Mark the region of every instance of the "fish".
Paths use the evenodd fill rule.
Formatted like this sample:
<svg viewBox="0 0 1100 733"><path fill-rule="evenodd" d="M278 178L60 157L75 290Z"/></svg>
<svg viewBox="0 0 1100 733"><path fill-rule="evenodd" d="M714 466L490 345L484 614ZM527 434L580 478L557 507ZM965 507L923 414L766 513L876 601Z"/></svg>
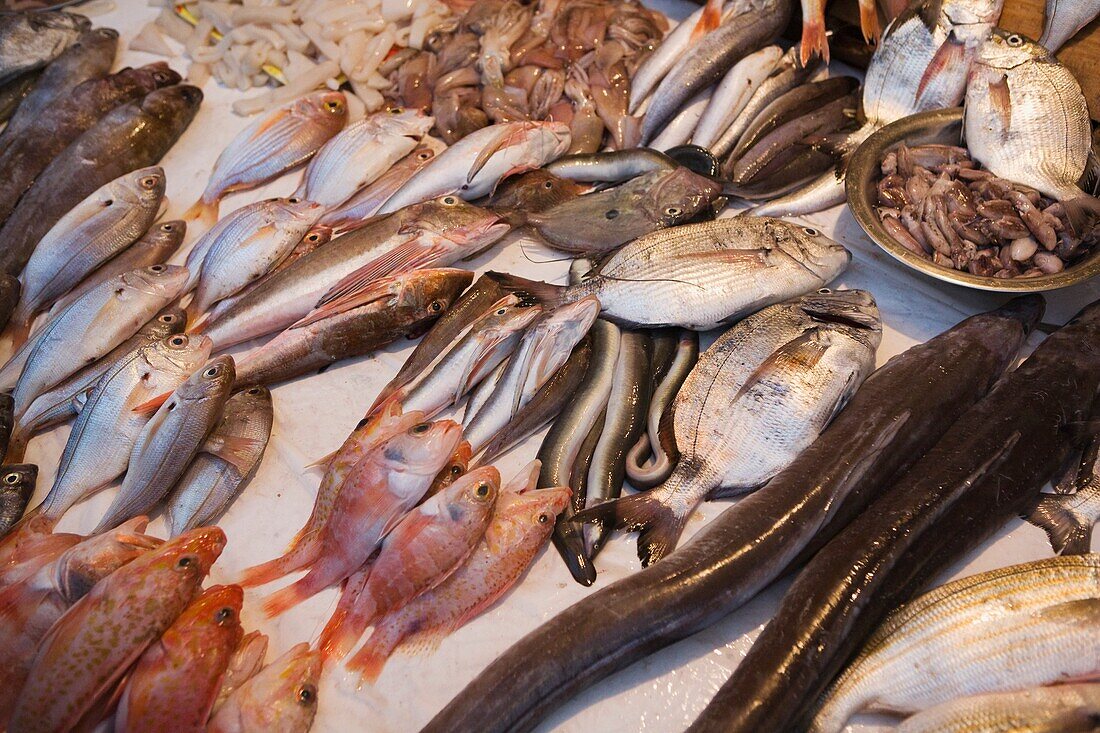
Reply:
<svg viewBox="0 0 1100 733"><path fill-rule="evenodd" d="M644 101L657 86L668 72L698 39L696 31L703 16L705 8L699 8L670 31L636 69L632 77L628 111L634 114Z"/></svg>
<svg viewBox="0 0 1100 733"><path fill-rule="evenodd" d="M271 434L273 419L272 397L269 390L262 386L253 386L231 395L225 405L221 418L204 442L166 501L166 522L170 536L175 537L196 527L213 524L242 491L258 469ZM227 455L227 447L233 447L233 452Z"/></svg>
<svg viewBox="0 0 1100 733"><path fill-rule="evenodd" d="M121 359L104 373L93 387L72 429L61 457L55 482L35 514L54 524L70 507L85 497L107 486L127 469L132 449L150 415L133 409L183 383L209 356L212 346L211 340L203 336L176 334L144 347Z"/></svg>
<svg viewBox="0 0 1100 733"><path fill-rule="evenodd" d="M208 228L217 221L220 201L227 194L256 187L306 162L327 142L343 129L348 117L347 100L342 92L325 90L305 95L260 117L235 136L218 157L202 195L183 216L187 220L201 220Z"/></svg>
<svg viewBox="0 0 1100 733"><path fill-rule="evenodd" d="M0 629L3 633L0 645L6 662L0 674L0 725L7 725L34 660L37 648L50 629L66 611L114 571L162 544L160 539L144 534L148 521L144 516L131 521L112 532L88 538L83 538L43 566L33 575L0 591Z"/></svg>
<svg viewBox="0 0 1100 733"><path fill-rule="evenodd" d="M230 461L238 460L238 451L249 456L254 448L253 440L247 437L234 441L223 438L219 447L204 445L206 437L218 422L235 380L234 359L227 354L215 358L198 369L171 392L147 422L133 445L126 474L118 493L94 532L101 532L135 516L149 513L175 486L201 447L217 449L217 454ZM156 396L145 405L135 406L135 411L152 411L146 405L160 402Z"/></svg>
<svg viewBox="0 0 1100 733"><path fill-rule="evenodd" d="M388 531L422 498L438 472L447 462L462 438L459 424L449 420L426 422L424 412L405 412L399 419L400 432L384 440L358 463L347 477L336 499L331 516L322 533L313 543L315 554L307 565L283 568L287 572L308 567L308 572L303 578L265 598L261 607L268 618L274 617L329 586L341 582L351 575L370 557Z"/></svg>
<svg viewBox="0 0 1100 733"><path fill-rule="evenodd" d="M20 284L18 279L6 273L0 273L0 330L4 329L7 325L18 304L20 296Z"/></svg>
<svg viewBox="0 0 1100 733"><path fill-rule="evenodd" d="M0 466L0 537L6 535L22 517L36 487L38 468L35 464L7 464Z"/></svg>
<svg viewBox="0 0 1100 733"><path fill-rule="evenodd" d="M112 689L148 646L173 623L188 605L226 543L224 532L217 528L197 529L146 553L111 574L69 609L42 640L9 724L8 731L54 731L71 730L104 693Z"/></svg>
<svg viewBox="0 0 1100 733"><path fill-rule="evenodd" d="M1042 46L1020 35L997 30L979 51L967 90L964 120L964 135L972 157L995 175L1033 188L1061 202L1075 232L1084 232L1087 222L1100 216L1100 201L1083 191L1078 185L1091 151L1091 124L1085 98L1073 74Z"/></svg>
<svg viewBox="0 0 1100 733"><path fill-rule="evenodd" d="M231 658L243 636L240 614L243 603L243 592L239 586L217 585L204 590L143 653L128 676L115 716L114 728L122 733L156 730L203 730Z"/></svg>
<svg viewBox="0 0 1100 733"><path fill-rule="evenodd" d="M434 118L414 109L390 108L367 116L353 123L326 143L310 161L296 195L319 204L326 210L331 210L345 203L357 192L374 181L400 160L412 152L434 124Z"/></svg>
<svg viewBox="0 0 1100 733"><path fill-rule="evenodd" d="M1043 32L1038 42L1053 54L1058 52L1060 48L1100 14L1100 4L1094 0L1071 2L1064 0L1047 0L1046 5Z"/></svg>
<svg viewBox="0 0 1100 733"><path fill-rule="evenodd" d="M510 229L495 215L450 195L415 205L385 217L378 217L369 224L310 252L274 274L227 309L193 328L210 336L221 349L286 328L309 314L323 297L339 285L341 289L359 282L363 267L373 264L378 277L390 274L378 259L395 251L395 266L407 254L434 259L437 267L444 267L450 258L461 259L490 246Z"/></svg>
<svg viewBox="0 0 1100 733"><path fill-rule="evenodd" d="M30 436L37 432L61 423L78 415L87 398L87 394L95 385L99 378L121 360L127 358L140 349L171 335L182 332L185 324L184 312L176 306L169 306L101 359L77 372L34 400L21 418L13 437L13 445L24 447Z"/></svg>
<svg viewBox="0 0 1100 733"><path fill-rule="evenodd" d="M1022 726L1025 730L1042 731L1088 731L1093 728L1100 711L1100 684L1076 683L962 697L921 712L903 721L896 729L901 733L990 733Z"/></svg>
<svg viewBox="0 0 1100 733"><path fill-rule="evenodd" d="M671 170L643 174L615 187L570 199L543 211L528 213L524 221L544 240L554 248L577 254L601 254L613 251L628 242L649 233L689 221L721 193L721 184L682 167Z"/></svg>
<svg viewBox="0 0 1100 733"><path fill-rule="evenodd" d="M188 311L193 321L198 314L209 312L214 304L237 293L270 271L285 259L316 223L324 209L316 202L290 198L269 200L245 207L246 211L238 210L226 224L220 222L209 231L217 233L212 237L203 237L188 257L187 267L196 286Z"/></svg>
<svg viewBox="0 0 1100 733"><path fill-rule="evenodd" d="M1090 554L1043 559L1001 568L951 581L913 599L887 617L827 693L809 729L814 733L842 730L850 717L858 711L872 709L904 713L918 712L962 696L1015 690L1093 675L1100 660L1100 646L1095 631L1100 615L1100 555ZM1011 670L1006 669L1001 656L1006 649L1013 649Z"/></svg>
<svg viewBox="0 0 1100 733"><path fill-rule="evenodd" d="M438 586L466 562L486 532L500 488L501 478L496 468L487 466L466 474L407 514L383 540L377 558L372 561L360 588L352 579L342 595L340 606L322 632L319 645L325 661L343 659L374 620L399 610L418 596Z"/></svg>
<svg viewBox="0 0 1100 733"><path fill-rule="evenodd" d="M675 170L679 164L666 154L651 148L638 147L627 150L608 151L586 154L573 154L562 157L545 166L540 170L567 180L581 183L602 182L616 182L626 180L648 173ZM577 195L582 193L587 189L576 189ZM508 186L508 182L501 184L501 190Z"/></svg>
<svg viewBox="0 0 1100 733"><path fill-rule="evenodd" d="M361 680L372 681L378 677L386 661L400 645L438 641L452 633L491 606L518 581L545 543L554 525L554 519L569 502L569 489L560 487L519 492L514 490L515 478L500 493L484 536L465 563L439 585L378 620L366 642L345 665L349 671L359 673ZM526 482L533 472L525 468L517 479Z"/></svg>
<svg viewBox="0 0 1100 733"><path fill-rule="evenodd" d="M508 179L502 182L490 197L487 207L514 226L522 225L530 213L539 213L578 196L587 191L587 187L565 178L560 178L543 167Z"/></svg>
<svg viewBox="0 0 1100 733"><path fill-rule="evenodd" d="M466 136L435 157L399 189L379 210L380 214L393 212L404 207L451 193L465 200L475 200L490 193L507 176L537 168L563 155L569 149L570 135L568 126L557 122L523 121L488 126Z"/></svg>
<svg viewBox="0 0 1100 733"><path fill-rule="evenodd" d="M219 706L206 727L207 733L250 733L254 731L266 731L272 733L306 733L310 728L316 713L318 701L318 685L321 674L321 657L318 651L311 650L309 643L303 642L293 646L230 694L223 704Z"/></svg>
<svg viewBox="0 0 1100 733"><path fill-rule="evenodd" d="M194 118L202 99L202 92L195 86L179 84L154 90L139 100L116 107L78 137L38 175L0 230L0 269L14 275L21 271L41 238L61 217L102 185L130 171L156 164L172 146Z"/></svg>
<svg viewBox="0 0 1100 733"><path fill-rule="evenodd" d="M43 67L55 59L78 38L81 33L90 27L90 21L85 16L61 11L51 11L39 13L6 13L0 21L0 83L6 82L19 75Z"/></svg>
<svg viewBox="0 0 1100 733"><path fill-rule="evenodd" d="M594 522L640 531L637 548L644 567L653 564L674 550L689 516L706 496L718 498L750 492L765 484L812 443L873 370L882 329L876 302L866 291L848 290L820 293L764 309L748 317L723 334L703 354L675 398L673 413L675 441L682 455L667 481L650 491L590 507L574 517L577 522ZM827 320L832 313L841 313L849 319L836 324Z"/></svg>
<svg viewBox="0 0 1100 733"><path fill-rule="evenodd" d="M1025 507L1060 466L1076 438L1062 427L1068 417L1073 421L1100 390L1100 357L1082 346L1100 333L1100 307L1094 302L1049 337L1016 369L1004 377L987 396L960 416L939 441L881 496L812 558L784 596L776 616L760 634L744 661L749 663L727 681L693 726L697 730L712 730L715 725L734 731L783 728L808 722L816 700L888 613L920 591L931 579L986 540ZM804 616L805 608L821 609L810 620ZM751 710L740 704L745 698L757 701ZM784 669L781 681L775 674L777 667ZM793 615L803 620L791 626Z"/></svg>
<svg viewBox="0 0 1100 733"><path fill-rule="evenodd" d="M1100 438L1092 437L1087 444L1077 470L1070 480L1075 492L1070 494L1040 494L1024 515L1027 520L1045 531L1056 555L1086 554L1090 551L1093 527L1100 518Z"/></svg>
<svg viewBox="0 0 1100 733"><path fill-rule="evenodd" d="M640 490L652 488L667 479L679 458L672 427L673 423L671 408L676 395L698 360L699 352L699 337L697 332L679 329L679 334L662 335L659 331L653 335L652 387L643 431L625 457L625 470L632 487ZM666 353L662 356L662 345Z"/></svg>
<svg viewBox="0 0 1100 733"><path fill-rule="evenodd" d="M35 248L21 275L21 300L13 317L15 328L23 332L28 331L35 315L46 309L101 265L136 241L150 228L164 199L165 175L159 165L136 170L110 182L95 191L59 220L43 237Z"/></svg>
<svg viewBox="0 0 1100 733"><path fill-rule="evenodd" d="M823 287L843 271L851 259L850 253L816 229L776 219L738 217L685 225L648 234L620 248L579 284L566 287L537 282L502 273L492 274L505 289L528 293L549 307L595 294L602 305L603 316L626 328L676 326L705 331L740 318L763 307Z"/></svg>
<svg viewBox="0 0 1100 733"><path fill-rule="evenodd" d="M653 653L706 628L744 604L780 576L797 568L866 508L875 497L892 487L897 477L942 437L952 423L987 393L1011 364L1029 331L1043 315L1042 298L1034 295L1016 299L997 311L972 316L943 334L901 353L871 376L818 440L773 479L767 489L746 496L700 529L691 540L664 560L602 588L555 615L498 657L423 728L428 733L459 730L472 721L492 721L479 728L493 733L533 726L578 693ZM600 615L605 608L619 608L632 622L624 626L621 614Z"/></svg>
<svg viewBox="0 0 1100 733"><path fill-rule="evenodd" d="M17 419L21 417L33 400L88 364L93 363L131 336L145 323L179 295L187 274L186 268L169 265L153 265L146 268L125 273L98 286L73 303L43 327L27 357L26 362L13 393Z"/></svg>
<svg viewBox="0 0 1100 733"><path fill-rule="evenodd" d="M211 718L233 692L258 673L262 669L268 646L268 637L257 631L253 631L244 635L230 660L225 672L218 694L211 713Z"/></svg>
<svg viewBox="0 0 1100 733"><path fill-rule="evenodd" d="M463 418L463 434L475 455L503 429L567 360L577 345L587 334L598 314L601 305L595 297L587 297L544 314L527 329L512 355L502 367L500 378L496 383L487 387L488 379L479 385ZM492 392L476 410L472 408L480 394L491 387Z"/></svg>
<svg viewBox="0 0 1100 733"><path fill-rule="evenodd" d="M744 57L729 70L718 84L711 98L691 135L692 142L708 149L732 123L746 106L763 81L769 77L781 62L784 53L779 46L772 45L763 48Z"/></svg>
<svg viewBox="0 0 1100 733"><path fill-rule="evenodd" d="M472 280L474 274L466 270L440 268L419 270L377 280L353 300L338 302L317 309L241 359L237 376L238 384L273 384L326 367L338 361L368 354L402 337L414 337L425 330L453 303Z"/></svg>
<svg viewBox="0 0 1100 733"><path fill-rule="evenodd" d="M709 104L718 84L714 84L702 90L686 102L683 107L647 144L656 149L664 151L688 143L692 138L693 132Z"/></svg>
<svg viewBox="0 0 1100 733"><path fill-rule="evenodd" d="M643 142L652 139L687 101L698 92L717 82L742 58L773 43L786 26L790 16L790 3L783 0L750 0L744 3L735 3L728 11L732 16L716 29L704 36L685 53L668 72L654 91L643 120L641 138Z"/></svg>

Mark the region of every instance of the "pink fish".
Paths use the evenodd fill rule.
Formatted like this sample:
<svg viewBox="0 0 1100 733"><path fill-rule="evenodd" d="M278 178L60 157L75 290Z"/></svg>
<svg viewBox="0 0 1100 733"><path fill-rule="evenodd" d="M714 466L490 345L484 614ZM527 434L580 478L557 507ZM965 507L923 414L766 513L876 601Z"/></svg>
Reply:
<svg viewBox="0 0 1100 733"><path fill-rule="evenodd" d="M207 733L303 733L309 730L317 709L317 685L321 670L320 652L310 650L308 643L299 643L239 687L214 714L206 729Z"/></svg>
<svg viewBox="0 0 1100 733"><path fill-rule="evenodd" d="M211 719L229 696L246 682L253 677L263 668L268 646L268 637L260 632L254 631L244 635L230 659L221 683L211 715Z"/></svg>

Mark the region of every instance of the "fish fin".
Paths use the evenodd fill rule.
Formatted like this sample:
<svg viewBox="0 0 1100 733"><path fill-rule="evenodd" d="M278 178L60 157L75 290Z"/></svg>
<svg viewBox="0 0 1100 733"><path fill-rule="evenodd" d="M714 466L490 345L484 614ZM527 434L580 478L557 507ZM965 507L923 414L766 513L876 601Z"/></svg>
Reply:
<svg viewBox="0 0 1100 733"><path fill-rule="evenodd" d="M767 258L768 250L762 249L743 250L739 249L724 249L713 251L687 253L673 256L674 259L681 259L700 262L719 264L732 264L749 265L762 268L768 267Z"/></svg>
<svg viewBox="0 0 1100 733"><path fill-rule="evenodd" d="M440 253L441 249L438 245L424 246L413 239L399 245L389 252L375 259L347 275L336 283L318 300L313 308L318 308L341 298L363 292L365 288L376 281L386 277L422 267L430 263L433 257Z"/></svg>
<svg viewBox="0 0 1100 733"><path fill-rule="evenodd" d="M876 0L859 0L858 4L860 13L860 24L864 40L869 43L873 42L877 44L881 39L882 31L879 20Z"/></svg>
<svg viewBox="0 0 1100 733"><path fill-rule="evenodd" d="M253 454L258 446L264 445L264 441L243 436L219 435L216 442L203 445L201 451L217 457L235 467L242 476L250 470L254 459Z"/></svg>
<svg viewBox="0 0 1100 733"><path fill-rule="evenodd" d="M817 328L812 328L785 344L768 356L749 376L731 402L734 402L765 381L769 379L774 371L787 365L794 365L803 369L811 369L816 366L828 349L829 343L823 343L819 337Z"/></svg>
<svg viewBox="0 0 1100 733"><path fill-rule="evenodd" d="M244 569L236 583L244 587L251 587L265 584L305 567L315 561L321 552L321 539L318 534L312 534L308 536L296 537L292 548L281 556L257 565Z"/></svg>
<svg viewBox="0 0 1100 733"><path fill-rule="evenodd" d="M1001 120L1003 130L1007 132L1010 128L1012 115L1012 109L1011 94L1006 75L1002 75L1000 80L995 82L988 82L988 95L993 109L997 114Z"/></svg>
<svg viewBox="0 0 1100 733"><path fill-rule="evenodd" d="M336 457L339 452L339 448L308 464L303 468L307 469L322 468L327 468L332 459Z"/></svg>
<svg viewBox="0 0 1100 733"><path fill-rule="evenodd" d="M567 296L568 287L527 279L512 274L493 271L485 274L503 288L506 292L510 292L527 295L549 308L556 308L570 301Z"/></svg>
<svg viewBox="0 0 1100 733"><path fill-rule="evenodd" d="M638 539L638 555L645 567L658 561L674 549L686 523L689 512L680 515L660 500L667 494L657 489L599 504L577 513L572 520L577 522L608 524L617 528L640 532Z"/></svg>
<svg viewBox="0 0 1100 733"><path fill-rule="evenodd" d="M494 155L512 141L517 130L506 128L497 132L496 137L487 144L480 152L473 162L467 174L466 183L470 183L491 158Z"/></svg>
<svg viewBox="0 0 1100 733"><path fill-rule="evenodd" d="M928 86L938 77L947 70L958 68L964 61L966 51L964 43L958 40L954 30L951 30L947 37L937 50L924 72L919 83L913 100L918 106L923 95Z"/></svg>
<svg viewBox="0 0 1100 733"><path fill-rule="evenodd" d="M705 35L719 26L721 22L723 0L707 0L706 4L700 17L692 31L690 41L693 44Z"/></svg>
<svg viewBox="0 0 1100 733"><path fill-rule="evenodd" d="M1037 612L1037 614L1047 620L1065 624L1079 625L1086 628L1095 628L1100 622L1100 598L1082 598L1049 606Z"/></svg>
<svg viewBox="0 0 1100 733"><path fill-rule="evenodd" d="M219 201L208 202L203 196L193 204L184 214L182 218L188 221L193 221L198 220L208 229L218 222L219 210Z"/></svg>
<svg viewBox="0 0 1100 733"><path fill-rule="evenodd" d="M1027 521L1045 531L1055 553L1059 555L1067 555L1088 554L1091 545L1092 521L1075 513L1073 509L1074 495L1062 495L1042 494L1026 517Z"/></svg>
<svg viewBox="0 0 1100 733"><path fill-rule="evenodd" d="M314 566L305 576L291 584L269 595L262 601L261 606L264 615L267 619L271 619L283 613L328 587L329 581L323 578Z"/></svg>
<svg viewBox="0 0 1100 733"><path fill-rule="evenodd" d="M391 287L394 280L390 277L384 277L376 280L365 280L357 288L350 283L346 287L343 294L331 298L326 294L320 303L308 314L287 328L287 330L299 329L348 311L380 301L392 292Z"/></svg>
<svg viewBox="0 0 1100 733"><path fill-rule="evenodd" d="M10 348L13 353L23 346L29 337L34 318L34 314L30 314L25 318L17 319L13 317L5 334L10 336L11 342Z"/></svg>
<svg viewBox="0 0 1100 733"><path fill-rule="evenodd" d="M161 394L133 407L132 412L142 415L154 415L160 407L169 399L174 392L170 391Z"/></svg>
<svg viewBox="0 0 1100 733"><path fill-rule="evenodd" d="M379 623L363 645L347 663L346 668L350 671L358 673L360 685L376 681L388 660L406 635L399 619L386 623L392 617L386 617Z"/></svg>
<svg viewBox="0 0 1100 733"><path fill-rule="evenodd" d="M803 25L799 56L801 64L805 69L815 56L820 56L825 64L829 63L830 55L822 8L822 16L803 19Z"/></svg>
<svg viewBox="0 0 1100 733"><path fill-rule="evenodd" d="M7 451L3 458L3 464L8 465L22 463L30 440L33 434L31 432L23 430L16 426L9 440Z"/></svg>
<svg viewBox="0 0 1100 733"><path fill-rule="evenodd" d="M1071 228L1076 236L1082 236L1089 231L1100 218L1100 199L1086 194L1075 197L1062 202Z"/></svg>
<svg viewBox="0 0 1100 733"><path fill-rule="evenodd" d="M359 616L356 612L359 598L369 579L371 566L369 562L346 580L342 589L338 605L321 633L318 643L324 663L342 659L350 653L368 625L364 623L360 629Z"/></svg>

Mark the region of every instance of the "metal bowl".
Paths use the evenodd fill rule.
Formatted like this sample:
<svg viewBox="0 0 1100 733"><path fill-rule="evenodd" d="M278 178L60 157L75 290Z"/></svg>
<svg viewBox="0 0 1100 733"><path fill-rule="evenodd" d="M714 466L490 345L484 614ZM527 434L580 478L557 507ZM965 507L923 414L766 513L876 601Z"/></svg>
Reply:
<svg viewBox="0 0 1100 733"><path fill-rule="evenodd" d="M882 224L875 210L877 194L876 183L881 176L880 163L889 149L902 142L914 145L931 143L960 144L963 110L955 108L921 113L899 120L880 129L863 142L850 159L846 174L845 188L849 207L856 220L871 239L891 256L912 268L935 279L980 290L1016 293L1054 290L1086 281L1100 273L1100 246L1096 248L1082 260L1058 273L1027 278L1000 279L942 267L913 253L893 238Z"/></svg>

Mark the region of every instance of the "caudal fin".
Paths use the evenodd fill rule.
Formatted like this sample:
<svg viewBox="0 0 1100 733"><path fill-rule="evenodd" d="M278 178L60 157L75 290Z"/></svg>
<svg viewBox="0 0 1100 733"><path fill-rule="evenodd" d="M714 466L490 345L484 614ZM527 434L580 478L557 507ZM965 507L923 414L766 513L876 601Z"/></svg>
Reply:
<svg viewBox="0 0 1100 733"><path fill-rule="evenodd" d="M281 556L244 570L236 583L246 588L265 584L298 570L315 561L320 553L320 542L296 538L296 542L293 547Z"/></svg>
<svg viewBox="0 0 1100 733"><path fill-rule="evenodd" d="M665 492L654 490L596 505L576 514L573 520L579 522L604 523L615 527L639 532L638 543L638 555L645 567L658 561L675 549L690 512L678 514L661 500L668 496Z"/></svg>
<svg viewBox="0 0 1100 733"><path fill-rule="evenodd" d="M800 45L800 59L802 66L806 67L815 56L820 56L826 65L829 61L829 48L825 28L823 13L823 3L817 5L821 10L821 16L804 18L802 34Z"/></svg>
<svg viewBox="0 0 1100 733"><path fill-rule="evenodd" d="M262 603L262 608L266 617L270 619L275 617L313 596L329 585L328 579L323 579L314 569L307 575L288 586L266 597Z"/></svg>
<svg viewBox="0 0 1100 733"><path fill-rule="evenodd" d="M1074 511L1074 504L1081 501L1081 497L1074 495L1060 495L1044 494L1038 500L1027 517L1027 521L1039 527L1045 531L1056 554L1063 555L1087 554L1090 550L1093 520Z"/></svg>
<svg viewBox="0 0 1100 733"><path fill-rule="evenodd" d="M1100 219L1100 199L1086 194L1062 202L1072 230L1078 236L1084 236Z"/></svg>
<svg viewBox="0 0 1100 733"><path fill-rule="evenodd" d="M402 625L398 623L387 623L384 618L375 628L365 643L346 665L348 670L359 673L360 683L372 683L377 680L389 658L405 636Z"/></svg>
<svg viewBox="0 0 1100 733"><path fill-rule="evenodd" d="M865 41L877 43L881 37L881 28L879 22L876 0L859 0L860 20L862 33Z"/></svg>
<svg viewBox="0 0 1100 733"><path fill-rule="evenodd" d="M544 282L531 280L508 273L491 271L485 274L500 285L505 291L528 296L548 308L556 308L568 302L567 287Z"/></svg>
<svg viewBox="0 0 1100 733"><path fill-rule="evenodd" d="M215 200L209 203L205 198L200 198L183 214L183 219L190 221L199 221L207 230L217 222L219 214L219 201Z"/></svg>

